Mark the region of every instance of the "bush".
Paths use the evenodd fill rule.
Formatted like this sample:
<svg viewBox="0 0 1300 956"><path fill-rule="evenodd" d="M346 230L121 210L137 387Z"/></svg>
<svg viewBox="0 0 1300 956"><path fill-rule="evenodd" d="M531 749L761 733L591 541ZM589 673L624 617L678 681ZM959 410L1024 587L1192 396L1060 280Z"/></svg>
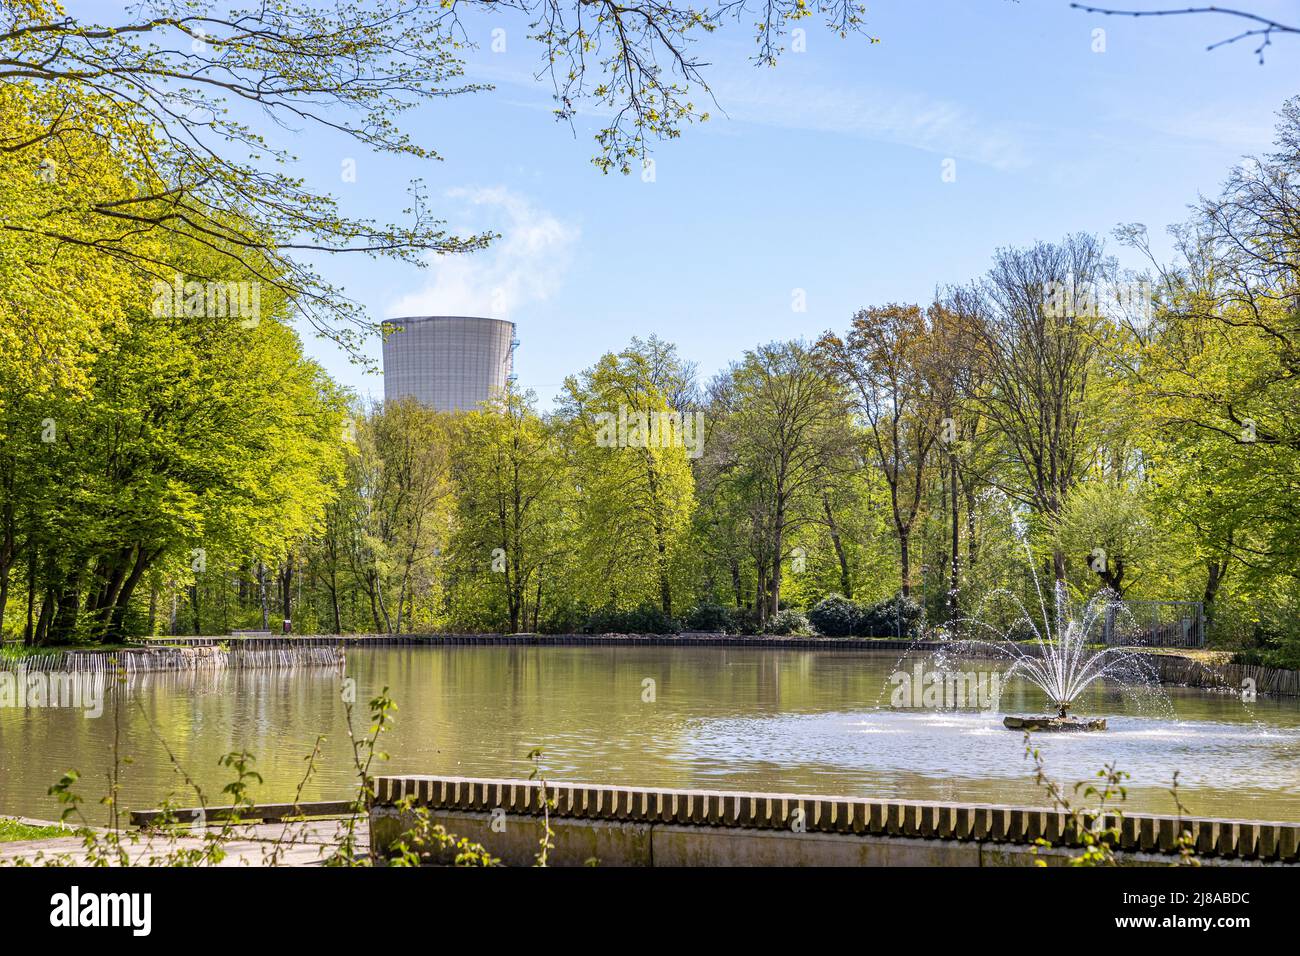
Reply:
<svg viewBox="0 0 1300 956"><path fill-rule="evenodd" d="M739 629L735 614L729 609L713 602L703 602L691 610L685 617L684 624L686 630L716 633L737 633Z"/></svg>
<svg viewBox="0 0 1300 956"><path fill-rule="evenodd" d="M779 611L768 620L764 628L764 633L768 634L786 636L810 636L813 631L806 616L801 612L790 609L784 609Z"/></svg>
<svg viewBox="0 0 1300 956"><path fill-rule="evenodd" d="M1262 650L1252 649L1236 652L1231 659L1232 664L1260 666L1292 670L1300 670L1300 648L1293 646L1282 647Z"/></svg>
<svg viewBox="0 0 1300 956"><path fill-rule="evenodd" d="M865 636L882 637L911 637L921 622L923 615L923 607L912 599L899 596L871 606L864 611L854 633Z"/></svg>
<svg viewBox="0 0 1300 956"><path fill-rule="evenodd" d="M860 605L838 594L831 594L816 604L807 614L807 619L816 630L823 635L837 637L847 636L856 632L861 618L864 612Z"/></svg>
<svg viewBox="0 0 1300 956"><path fill-rule="evenodd" d="M603 634L607 633L626 634L674 634L679 630L677 623L663 613L661 609L652 605L645 605L632 610L602 609L592 613L588 618L583 628L584 633Z"/></svg>
<svg viewBox="0 0 1300 956"><path fill-rule="evenodd" d="M762 629L757 615L751 608L735 609L731 613L734 629L732 633L744 635L756 635L761 633Z"/></svg>

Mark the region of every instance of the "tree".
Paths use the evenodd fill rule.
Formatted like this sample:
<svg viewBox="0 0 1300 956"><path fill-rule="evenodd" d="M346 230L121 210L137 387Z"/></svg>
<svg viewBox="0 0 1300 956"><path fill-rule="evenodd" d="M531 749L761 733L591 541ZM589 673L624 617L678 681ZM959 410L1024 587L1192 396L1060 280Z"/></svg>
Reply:
<svg viewBox="0 0 1300 956"><path fill-rule="evenodd" d="M108 331L90 367L94 385L89 394L40 400L49 430L12 436L16 460L41 456L48 483L41 497L20 499L36 580L43 592L40 626L31 639L63 643L81 635L116 641L128 631L127 611L136 588L151 568L164 567L176 578L194 580L206 573L208 551L270 556L285 553L291 543L312 529L341 456L338 403L318 367L303 360L295 335L273 319L263 319L255 329L238 329L237 320L159 316L137 311L124 326ZM24 402L10 404L22 416Z"/></svg>
<svg viewBox="0 0 1300 956"><path fill-rule="evenodd" d="M1143 487L1101 479L1082 483L1076 490L1058 518L1057 535L1062 551L1079 559L1081 565L1093 573L1103 586L1121 599L1146 569L1145 564L1156 551L1156 530L1149 513L1149 505Z"/></svg>
<svg viewBox="0 0 1300 956"><path fill-rule="evenodd" d="M943 426L931 378L934 370L934 344L925 313L916 305L891 305L863 310L856 314L846 339L828 333L821 341L822 350L854 395L856 407L868 427L867 443L888 485L892 521L898 541L902 595L911 595L911 534L924 503L923 491L931 456Z"/></svg>
<svg viewBox="0 0 1300 956"><path fill-rule="evenodd" d="M681 362L674 346L653 337L645 341L635 339L619 354L608 353L579 375L567 377L558 407L572 463L578 511L579 561L593 597L604 592L608 606L623 609L651 601L669 618L674 609L673 576L685 544L695 503L690 459L702 452L703 433L691 408L670 404L689 394L693 370Z"/></svg>
<svg viewBox="0 0 1300 956"><path fill-rule="evenodd" d="M1098 377L1099 332L1106 319L1098 307L1099 297L1114 269L1097 239L1077 233L1056 244L1040 242L1027 249L1000 249L985 280L964 300L973 309L968 318L984 387L975 400L1005 442L1006 466L1000 487L1014 499L1024 502L1049 523L1056 519L1093 452L1090 429L1101 404ZM1065 580L1065 555L1057 548L1052 561L1056 580Z"/></svg>
<svg viewBox="0 0 1300 956"><path fill-rule="evenodd" d="M721 429L721 456L715 467L720 468L749 517L751 546L756 570L756 609L761 623L780 611L784 562L790 557L790 545L801 529L829 514L830 527L835 527L829 492L830 479L836 469L847 467L846 456L852 446L846 404L840 386L811 349L796 341L767 344L749 351L728 372L727 403Z"/></svg>
<svg viewBox="0 0 1300 956"><path fill-rule="evenodd" d="M536 415L533 396L510 392L488 408L465 414L456 425L453 474L457 492L454 556L461 576L461 594L473 598L479 589L503 599L509 632L539 628L545 602L563 587L568 553L567 465L560 449L555 428Z"/></svg>
<svg viewBox="0 0 1300 956"><path fill-rule="evenodd" d="M1300 172L1300 98L1291 98L1281 109L1274 154L1245 162L1231 171L1219 195L1202 200L1189 221L1172 229L1179 258L1170 265L1155 261L1141 226L1126 227L1122 237L1148 255L1160 276L1160 300L1153 331L1144 341L1129 374L1152 424L1152 475L1160 507L1191 531L1207 615L1213 620L1226 584L1234 580L1244 602L1286 602L1277 592L1283 581L1295 581L1300 554L1300 514L1295 506L1300 458L1300 433L1294 414L1300 365L1300 206L1293 183Z"/></svg>
<svg viewBox="0 0 1300 956"><path fill-rule="evenodd" d="M1271 45L1274 34L1300 34L1300 28L1254 12L1211 6L1156 10L1131 10L1100 7L1074 2L1070 6L1083 12L1110 16L1159 17L1210 14L1220 14L1250 24L1244 30L1209 45L1206 50L1234 44L1243 40L1259 38L1260 42L1254 51L1261 66L1264 62L1264 51Z"/></svg>
<svg viewBox="0 0 1300 956"><path fill-rule="evenodd" d="M486 89L463 81L461 13L509 10L526 19L554 84L558 118L571 121L587 102L610 118L597 135L597 165L629 172L655 139L678 137L684 123L708 118L691 102L692 90L708 95L701 63L690 54L692 39L750 11L759 14L758 57L774 64L787 26L813 15L805 0L737 0L698 10L669 3L639 4L553 0L465 0L432 5L422 0L376 0L344 4L299 0L242 6L229 0L143 0L106 23L77 22L53 0L9 0L0 11L0 86L19 85L46 108L40 129L0 140L0 149L28 165L53 164L71 186L67 205L91 232L67 233L58 220L0 221L0 231L22 231L65 244L90 243L97 254L158 278L161 263L141 249L137 237L153 235L165 246L181 237L207 244L267 285L275 285L317 331L352 349L369 326L360 310L304 261L304 255L351 252L427 266L430 254L458 254L483 248L491 235L449 236L430 212L417 180L403 225L346 216L334 200L283 170L295 157L251 122L257 113L276 131L315 126L367 151L429 161L438 155L405 133L399 120L418 103ZM117 197L83 187L95 181L65 142L92 129L128 170L137 190ZM863 31L862 8L856 0L827 0L817 6L829 28L843 35Z"/></svg>
<svg viewBox="0 0 1300 956"><path fill-rule="evenodd" d="M438 558L446 544L452 497L450 448L452 423L446 417L409 399L388 403L355 420L354 456L350 462L352 484L356 491L353 507L337 516L356 522L354 538L358 545L348 551L354 577L366 594L376 632L397 633L410 629L416 591L427 595L435 583Z"/></svg>

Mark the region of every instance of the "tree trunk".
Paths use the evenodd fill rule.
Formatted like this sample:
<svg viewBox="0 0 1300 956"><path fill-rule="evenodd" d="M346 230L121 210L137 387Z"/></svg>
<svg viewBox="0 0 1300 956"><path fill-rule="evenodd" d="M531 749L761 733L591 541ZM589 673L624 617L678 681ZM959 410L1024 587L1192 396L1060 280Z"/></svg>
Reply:
<svg viewBox="0 0 1300 956"><path fill-rule="evenodd" d="M1208 574L1202 600L1204 615L1207 626L1213 623L1217 596L1228 568L1229 556L1225 555L1222 559L1213 557L1208 563ZM1233 543L1234 532L1228 532L1227 543L1229 554Z"/></svg>
<svg viewBox="0 0 1300 956"><path fill-rule="evenodd" d="M1066 561L1064 552L1058 547L1054 549L1052 559L1052 568L1056 582L1064 582L1066 575Z"/></svg>
<svg viewBox="0 0 1300 956"><path fill-rule="evenodd" d="M334 631L337 635L342 633L340 608L338 599L337 578L336 570L331 563L330 572L330 593L334 624Z"/></svg>
<svg viewBox="0 0 1300 956"><path fill-rule="evenodd" d="M53 589L49 587L44 594L33 643L37 646L43 646L47 643L49 635L49 628L53 615L55 596Z"/></svg>
<svg viewBox="0 0 1300 956"><path fill-rule="evenodd" d="M967 556L967 566L968 574L975 569L978 555L978 548L976 514L977 514L975 496L971 488L966 488L965 492L966 504Z"/></svg>
<svg viewBox="0 0 1300 956"><path fill-rule="evenodd" d="M655 468L649 467L647 476L649 495L652 509L660 595L661 609L666 618L671 617L672 609L671 583L668 568L668 559L666 537L657 491L658 485L658 477Z"/></svg>
<svg viewBox="0 0 1300 956"><path fill-rule="evenodd" d="M373 571L368 571L366 577L366 590L375 630L375 633L385 633L386 629L381 621L376 597L377 581L375 580L376 576Z"/></svg>
<svg viewBox="0 0 1300 956"><path fill-rule="evenodd" d="M542 600L544 572L539 566L538 573L538 577L534 603L531 629L534 633L538 633L540 610Z"/></svg>
<svg viewBox="0 0 1300 956"><path fill-rule="evenodd" d="M782 579L782 566L786 510L778 491L778 505L776 509L772 559L772 567L770 583L770 601L768 617L777 614L780 609L780 595Z"/></svg>
<svg viewBox="0 0 1300 956"><path fill-rule="evenodd" d="M910 527L899 525L896 530L899 536L900 569L901 585L901 593L904 598L910 597Z"/></svg>
<svg viewBox="0 0 1300 956"><path fill-rule="evenodd" d="M259 595L261 610L261 630L269 630L268 609L265 566L263 562L259 561L257 568L257 577L259 589Z"/></svg>
<svg viewBox="0 0 1300 956"><path fill-rule="evenodd" d="M149 555L142 544L137 550L135 562L116 595L111 611L106 639L119 641L125 637L125 615L134 591L142 577L162 553L161 547ZM151 597L151 618L150 633L152 633L152 617L156 600L156 586Z"/></svg>
<svg viewBox="0 0 1300 956"><path fill-rule="evenodd" d="M30 647L36 643L36 631L33 617L36 591L37 571L37 556L35 546L29 542L27 604L26 625L24 633L24 644Z"/></svg>
<svg viewBox="0 0 1300 956"><path fill-rule="evenodd" d="M281 592L283 615L285 621L292 622L292 595L293 563L293 555L289 554L286 559L285 567L281 577Z"/></svg>
<svg viewBox="0 0 1300 956"><path fill-rule="evenodd" d="M828 495L823 491L822 500L830 535L840 568L841 590L844 598L852 599L852 586L850 572L846 554L842 542L840 532L832 511Z"/></svg>
<svg viewBox="0 0 1300 956"><path fill-rule="evenodd" d="M950 582L947 604L949 624L957 618L959 610L960 564L960 531L958 470L955 453L950 452L951 541L951 553Z"/></svg>
<svg viewBox="0 0 1300 956"><path fill-rule="evenodd" d="M3 625L5 610L8 598L10 583L9 567L5 567L0 574L0 637L3 637Z"/></svg>

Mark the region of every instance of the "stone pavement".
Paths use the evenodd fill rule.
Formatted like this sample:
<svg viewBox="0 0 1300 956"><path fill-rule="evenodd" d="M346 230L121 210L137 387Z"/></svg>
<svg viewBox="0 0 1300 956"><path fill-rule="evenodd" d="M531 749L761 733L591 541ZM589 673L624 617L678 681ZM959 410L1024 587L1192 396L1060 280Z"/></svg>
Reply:
<svg viewBox="0 0 1300 956"><path fill-rule="evenodd" d="M320 866L336 850L343 835L344 819L326 819L281 823L244 824L231 827L222 845L226 855L220 866ZM49 839L0 843L0 866L29 865L88 865L88 858L82 836L74 836ZM122 845L133 865L165 865L162 859L175 850L203 850L204 840L185 828L174 835L157 831L124 831ZM355 839L358 854L368 853L368 821L363 818L357 822ZM215 833L221 829L215 825L208 832Z"/></svg>

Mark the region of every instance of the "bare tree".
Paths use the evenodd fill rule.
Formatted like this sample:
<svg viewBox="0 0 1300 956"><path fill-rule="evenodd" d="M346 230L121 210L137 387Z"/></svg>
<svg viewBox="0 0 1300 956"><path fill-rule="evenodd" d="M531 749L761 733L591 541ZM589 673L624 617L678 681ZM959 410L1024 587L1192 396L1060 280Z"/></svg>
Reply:
<svg viewBox="0 0 1300 956"><path fill-rule="evenodd" d="M1264 63L1264 50L1271 45L1273 34L1300 34L1300 27L1291 26L1269 17L1251 12L1216 6L1208 6L1155 10L1134 10L1100 7L1074 2L1070 6L1083 12L1111 16L1130 16L1136 18L1182 16L1208 14L1222 15L1253 24L1245 30L1208 45L1207 51L1253 38L1260 38L1260 43L1255 51L1260 63Z"/></svg>
<svg viewBox="0 0 1300 956"><path fill-rule="evenodd" d="M1058 243L1038 243L1027 249L1000 249L986 278L964 298L980 371L986 384L977 397L980 408L1006 442L1006 460L1001 489L1049 519L1056 519L1088 460L1087 424L1098 346L1097 332L1104 319L1095 305L1114 268L1098 238L1077 233ZM1058 581L1065 577L1065 556L1058 548L1053 557L1053 569Z"/></svg>

